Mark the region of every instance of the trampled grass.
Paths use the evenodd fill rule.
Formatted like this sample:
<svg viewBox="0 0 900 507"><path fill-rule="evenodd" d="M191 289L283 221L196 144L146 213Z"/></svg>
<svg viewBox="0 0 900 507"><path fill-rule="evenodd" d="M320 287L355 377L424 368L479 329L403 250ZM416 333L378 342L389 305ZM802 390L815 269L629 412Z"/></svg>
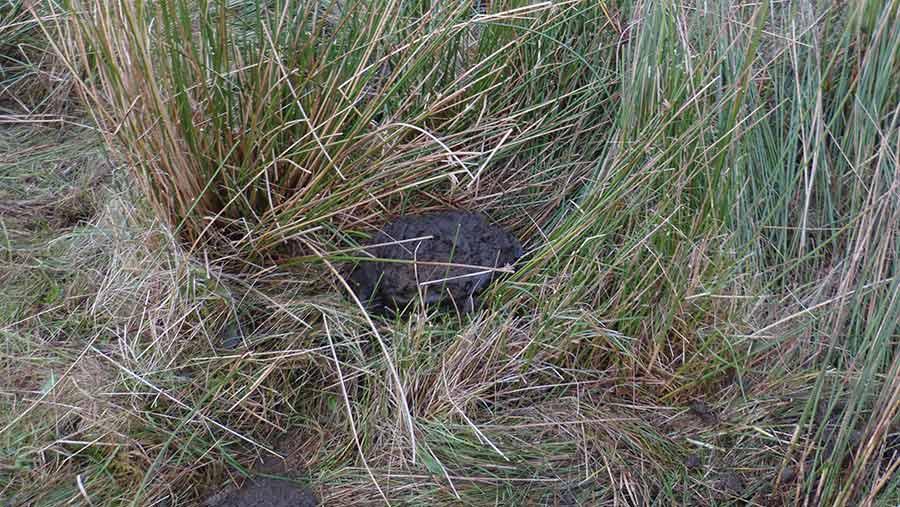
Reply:
<svg viewBox="0 0 900 507"><path fill-rule="evenodd" d="M0 123L0 387L0 499L13 505L198 505L274 462L315 490L324 505L898 505L900 312L900 130L900 5L897 1L759 3L642 1L488 2L219 1L63 2L8 2L2 7ZM514 274L489 289L482 309L469 317L421 310L389 321L365 315L338 279L357 242L399 214L451 206L481 210L522 237L527 251Z"/></svg>

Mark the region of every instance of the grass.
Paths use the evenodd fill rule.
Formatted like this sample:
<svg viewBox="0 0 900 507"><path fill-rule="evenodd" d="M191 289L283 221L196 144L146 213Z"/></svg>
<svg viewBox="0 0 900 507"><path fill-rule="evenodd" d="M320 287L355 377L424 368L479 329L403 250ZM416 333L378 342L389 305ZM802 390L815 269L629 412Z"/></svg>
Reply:
<svg viewBox="0 0 900 507"><path fill-rule="evenodd" d="M36 16L29 12L30 2L22 0L3 0L0 4L0 113L3 119L26 116L32 122L55 123L59 121L59 113L76 110L79 102L72 100L74 82L68 74L68 70L61 60L54 54L39 28L40 22L47 22L53 19L45 15Z"/></svg>
<svg viewBox="0 0 900 507"><path fill-rule="evenodd" d="M0 129L0 393L0 499L14 505L191 505L238 483L274 453L286 456L289 473L313 488L326 505L897 505L900 499L899 355L900 139L900 4L892 0L842 3L489 2L483 14L469 2L236 1L6 3L0 13L0 53L5 63L40 54L33 65L3 64L6 115ZM528 249L515 274L489 289L483 309L468 318L423 311L389 321L368 317L352 302L338 276L360 240L397 215L450 206L481 210L519 235Z"/></svg>

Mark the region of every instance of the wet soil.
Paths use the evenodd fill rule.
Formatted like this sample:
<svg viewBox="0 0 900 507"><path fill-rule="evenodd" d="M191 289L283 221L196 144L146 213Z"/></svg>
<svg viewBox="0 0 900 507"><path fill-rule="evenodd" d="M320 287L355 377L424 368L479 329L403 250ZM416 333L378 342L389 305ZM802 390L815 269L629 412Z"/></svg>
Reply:
<svg viewBox="0 0 900 507"><path fill-rule="evenodd" d="M368 309L376 313L402 310L421 294L426 304L450 304L465 313L475 308L475 295L484 289L498 275L497 268L510 267L523 253L521 244L517 238L500 227L493 224L482 214L456 210L404 216L384 227L365 247L365 253L373 260L359 262L348 278L358 298L367 305Z"/></svg>

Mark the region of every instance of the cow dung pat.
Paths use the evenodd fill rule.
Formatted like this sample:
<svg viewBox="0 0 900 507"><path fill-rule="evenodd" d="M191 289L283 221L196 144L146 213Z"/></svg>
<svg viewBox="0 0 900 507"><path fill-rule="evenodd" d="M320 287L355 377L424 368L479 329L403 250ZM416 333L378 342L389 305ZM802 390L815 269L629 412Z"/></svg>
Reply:
<svg viewBox="0 0 900 507"><path fill-rule="evenodd" d="M426 304L451 303L464 312L471 311L475 307L474 296L491 282L497 274L496 269L511 266L523 253L521 244L515 236L488 221L486 217L478 213L454 210L425 214L404 216L388 224L365 246L364 250L373 259L361 261L347 278L356 295L372 311L380 313L387 309L402 310L421 293Z"/></svg>
<svg viewBox="0 0 900 507"><path fill-rule="evenodd" d="M318 507L320 503L312 491L287 481L265 478L261 478L250 481L236 491L221 498L217 495L215 499L206 502L207 507Z"/></svg>

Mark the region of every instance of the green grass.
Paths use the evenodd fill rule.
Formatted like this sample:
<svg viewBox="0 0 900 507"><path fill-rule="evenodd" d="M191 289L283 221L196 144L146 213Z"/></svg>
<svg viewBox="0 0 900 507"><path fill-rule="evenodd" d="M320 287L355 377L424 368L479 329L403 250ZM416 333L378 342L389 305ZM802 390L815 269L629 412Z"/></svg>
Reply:
<svg viewBox="0 0 900 507"><path fill-rule="evenodd" d="M0 419L0 499L14 505L191 505L240 481L273 451L288 455L290 474L310 485L327 505L898 505L900 314L900 171L900 3L893 1L727 4L723 2L490 2L484 15L465 2L241 1L86 2L66 0L0 11L0 55L20 62L22 53L43 55L37 66L4 66L3 79L21 89L29 78L53 76L54 87L32 88L29 101L4 101L10 123L0 125ZM449 206L481 210L519 235L528 249L515 274L490 289L483 309L469 317L420 312L386 321L364 315L339 279L350 248L397 215Z"/></svg>

